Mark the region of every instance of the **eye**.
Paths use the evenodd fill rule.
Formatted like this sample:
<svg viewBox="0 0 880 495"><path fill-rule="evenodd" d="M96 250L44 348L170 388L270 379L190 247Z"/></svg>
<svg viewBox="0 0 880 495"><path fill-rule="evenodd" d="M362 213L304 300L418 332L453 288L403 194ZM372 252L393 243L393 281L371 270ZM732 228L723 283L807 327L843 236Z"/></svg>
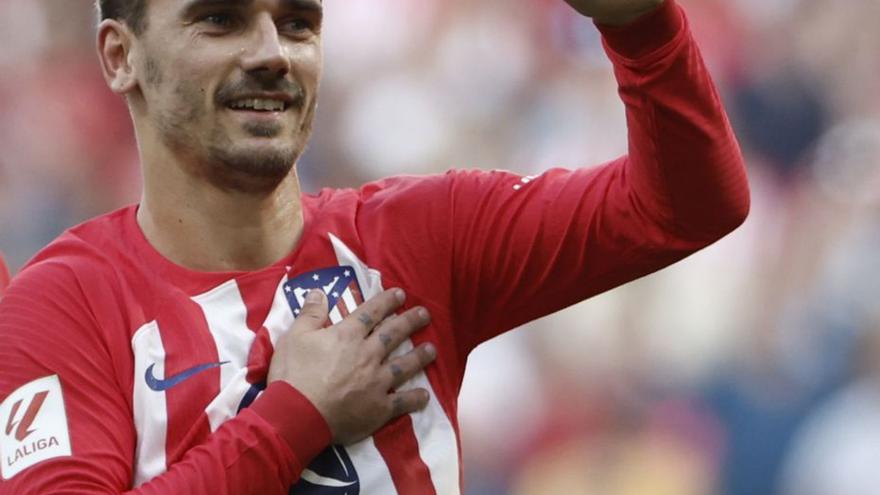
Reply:
<svg viewBox="0 0 880 495"><path fill-rule="evenodd" d="M228 30L235 27L238 21L232 14L226 13L212 13L203 16L198 19L198 22L216 28Z"/></svg>
<svg viewBox="0 0 880 495"><path fill-rule="evenodd" d="M315 22L308 18L304 17L296 17L283 21L279 26L279 31L299 36L314 31L316 26Z"/></svg>

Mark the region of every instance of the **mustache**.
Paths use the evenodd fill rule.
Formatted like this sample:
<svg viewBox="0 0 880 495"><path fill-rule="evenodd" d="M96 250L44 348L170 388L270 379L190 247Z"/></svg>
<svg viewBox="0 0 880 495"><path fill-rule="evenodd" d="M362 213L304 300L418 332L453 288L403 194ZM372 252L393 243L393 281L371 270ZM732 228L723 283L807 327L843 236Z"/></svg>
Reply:
<svg viewBox="0 0 880 495"><path fill-rule="evenodd" d="M274 74L258 73L247 73L240 79L223 84L215 94L215 104L224 105L239 98L257 93L272 93L287 96L290 100L292 106L301 107L305 101L305 91L302 85L296 82Z"/></svg>

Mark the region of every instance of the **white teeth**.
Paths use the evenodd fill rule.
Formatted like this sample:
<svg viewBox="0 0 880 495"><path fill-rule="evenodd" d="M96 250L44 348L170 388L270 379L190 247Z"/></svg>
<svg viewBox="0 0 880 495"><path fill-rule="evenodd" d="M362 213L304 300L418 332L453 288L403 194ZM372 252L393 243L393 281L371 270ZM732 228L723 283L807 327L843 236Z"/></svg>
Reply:
<svg viewBox="0 0 880 495"><path fill-rule="evenodd" d="M232 102L230 106L234 109L240 109L262 111L283 111L285 107L285 103L282 101L270 99L261 99L255 98L253 99L245 99Z"/></svg>

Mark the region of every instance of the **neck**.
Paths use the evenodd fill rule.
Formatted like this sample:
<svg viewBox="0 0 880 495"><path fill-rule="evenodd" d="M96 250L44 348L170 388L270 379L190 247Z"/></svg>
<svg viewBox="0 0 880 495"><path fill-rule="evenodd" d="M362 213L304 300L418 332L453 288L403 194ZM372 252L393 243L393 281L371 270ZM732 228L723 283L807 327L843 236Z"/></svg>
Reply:
<svg viewBox="0 0 880 495"><path fill-rule="evenodd" d="M226 191L184 173L177 166L151 167L145 163L144 193L137 216L138 223L151 245L170 261L192 270L211 272L222 271L251 271L269 266L290 254L298 242L303 229L303 220L298 179L294 168L278 187L267 193L247 193Z"/></svg>

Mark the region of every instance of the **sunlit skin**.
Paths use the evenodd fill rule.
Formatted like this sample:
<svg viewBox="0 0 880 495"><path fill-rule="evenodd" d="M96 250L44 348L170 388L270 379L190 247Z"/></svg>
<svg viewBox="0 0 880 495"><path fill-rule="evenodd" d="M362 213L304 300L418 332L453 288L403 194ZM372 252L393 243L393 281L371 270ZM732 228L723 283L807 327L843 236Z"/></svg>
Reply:
<svg viewBox="0 0 880 495"><path fill-rule="evenodd" d="M105 77L113 90L127 98L137 134L144 174L144 190L136 218L148 240L162 255L181 266L199 271L230 271L259 269L275 263L293 251L304 227L295 164L307 144L311 132L323 62L321 44L322 0L148 0L146 29L136 35L123 21L104 20L99 27L98 50ZM655 9L664 0L565 0L579 12L605 24L626 24ZM260 108L260 112L230 106L252 98L269 99L283 105L283 109Z"/></svg>
<svg viewBox="0 0 880 495"><path fill-rule="evenodd" d="M112 20L102 22L99 32L99 49L105 74L113 90L127 97L136 129L144 173L144 189L137 219L149 241L167 258L187 268L206 271L249 270L267 266L288 255L295 246L302 229L298 181L294 165L306 146L311 130L322 66L321 34L322 6L319 0L149 0L147 29L136 36L125 24ZM233 109L231 105L256 98L269 99L285 107L280 111Z"/></svg>

